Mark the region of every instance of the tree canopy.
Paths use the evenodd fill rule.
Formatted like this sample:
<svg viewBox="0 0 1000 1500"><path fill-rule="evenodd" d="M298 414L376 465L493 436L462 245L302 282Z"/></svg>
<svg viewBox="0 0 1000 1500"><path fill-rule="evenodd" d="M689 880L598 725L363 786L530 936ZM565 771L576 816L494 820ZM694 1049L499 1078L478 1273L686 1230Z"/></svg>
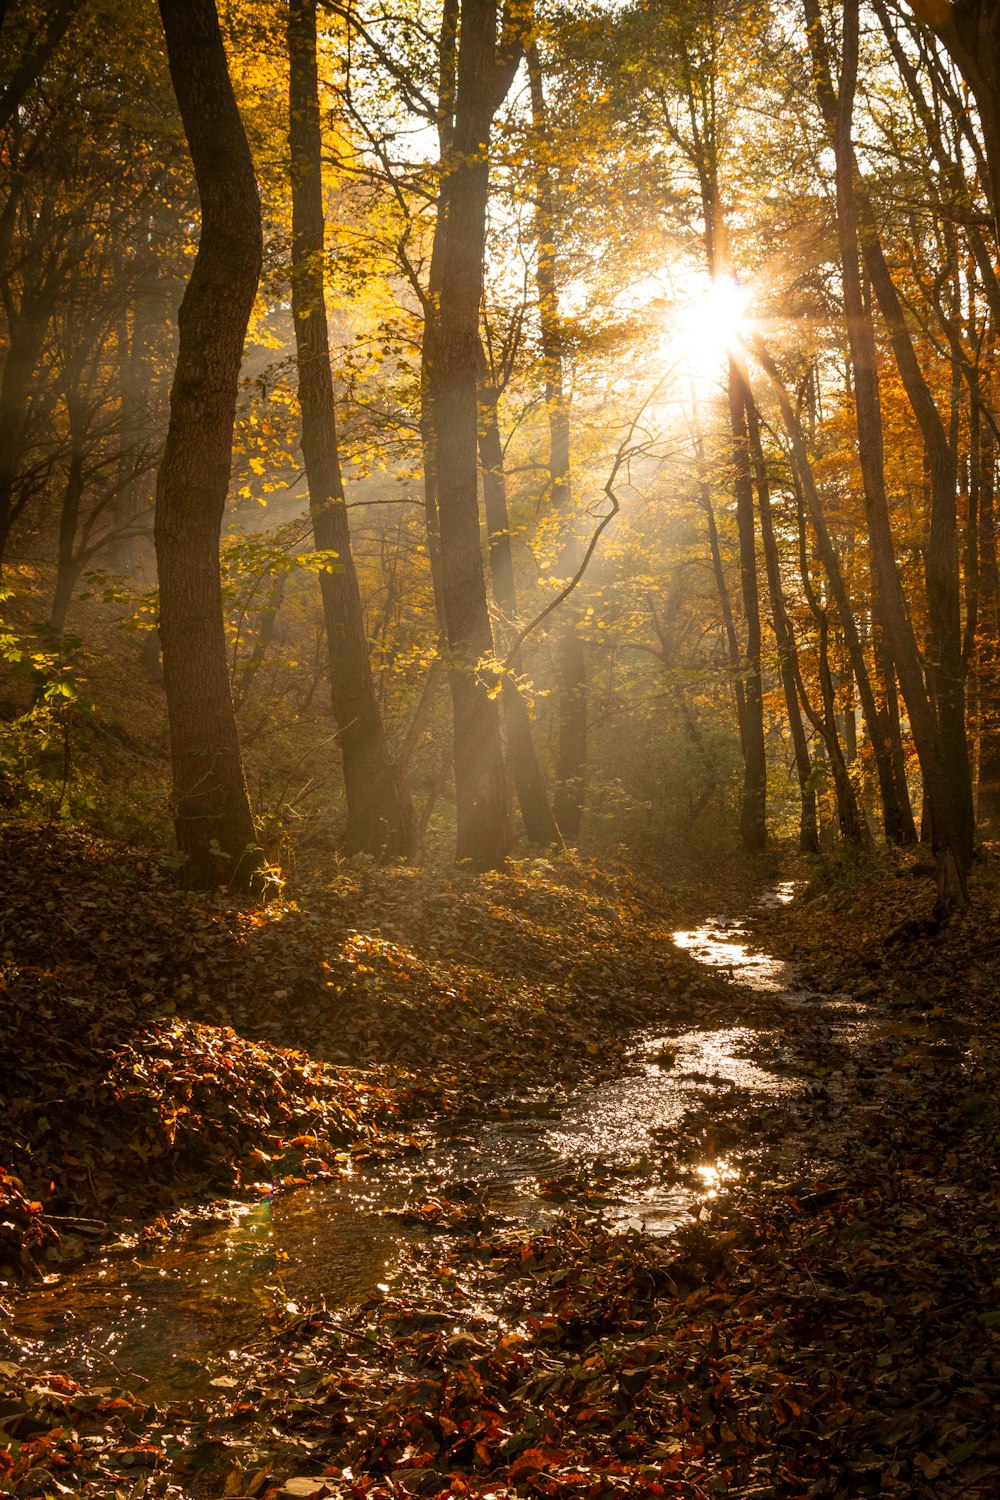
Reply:
<svg viewBox="0 0 1000 1500"><path fill-rule="evenodd" d="M0 526L6 617L0 771L12 806L109 819L155 840L172 815L191 883L248 882L300 837L379 858L450 830L458 857L488 868L523 846L625 844L653 858L694 839L711 848L796 837L802 849L926 838L935 850L942 908L960 902L975 843L1000 817L1000 601L995 530L998 144L992 83L999 45L989 6L810 0L764 9L736 0L613 5L443 0L443 5L177 0L161 8L92 0L49 8L18 0L3 12L0 192ZM183 430L185 391L200 423L213 400L221 335L195 313L196 289L221 221L237 259L262 234L261 277L230 375L212 462ZM212 83L170 55L172 24L216 24L223 46ZM234 209L241 149L260 211ZM211 317L236 313L234 260ZM160 761L166 723L175 749L171 792ZM222 127L227 91L245 148ZM113 807L111 762L130 782ZM201 799L194 845L185 797ZM198 490L215 463L216 500Z"/></svg>

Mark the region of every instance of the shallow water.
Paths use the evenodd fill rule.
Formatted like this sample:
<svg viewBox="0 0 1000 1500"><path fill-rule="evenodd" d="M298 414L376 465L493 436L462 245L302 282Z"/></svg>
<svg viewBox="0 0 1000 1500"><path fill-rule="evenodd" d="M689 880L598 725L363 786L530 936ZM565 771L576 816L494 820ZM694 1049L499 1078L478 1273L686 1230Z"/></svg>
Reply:
<svg viewBox="0 0 1000 1500"><path fill-rule="evenodd" d="M386 1199L401 1206L406 1196L403 1185L364 1178L311 1186L250 1205L235 1205L229 1222L205 1221L179 1233L168 1243L157 1248L114 1252L23 1297L7 1334L6 1357L55 1366L80 1378L150 1383L149 1396L159 1399L203 1393L223 1364L228 1370L253 1357L253 1346L273 1310L326 1300L328 1307L343 1307L358 1303L381 1281L413 1232L385 1217Z"/></svg>
<svg viewBox="0 0 1000 1500"><path fill-rule="evenodd" d="M405 1246L430 1231L407 1217L406 1208L434 1196L482 1199L487 1208L537 1227L583 1189L610 1217L665 1235L688 1218L690 1209L736 1173L725 1155L685 1162L681 1171L671 1153L689 1113L700 1114L716 1098L726 1104L794 1090L800 1081L783 1068L779 1033L731 1028L670 1035L649 1031L634 1036L624 1076L576 1089L564 1099L522 1098L500 1112L441 1134L411 1168L359 1175L339 1183L321 1183L233 1211L229 1223L198 1223L158 1248L115 1252L21 1297L0 1342L0 1356L111 1383L142 1384L149 1399L171 1399L234 1383L233 1371L253 1360L253 1349L274 1310L325 1300L328 1306L354 1306L389 1277ZM796 988L792 967L750 949L743 923L718 917L673 937L700 962L795 1004L814 1000ZM766 895L762 906L789 900L794 887L787 882Z"/></svg>

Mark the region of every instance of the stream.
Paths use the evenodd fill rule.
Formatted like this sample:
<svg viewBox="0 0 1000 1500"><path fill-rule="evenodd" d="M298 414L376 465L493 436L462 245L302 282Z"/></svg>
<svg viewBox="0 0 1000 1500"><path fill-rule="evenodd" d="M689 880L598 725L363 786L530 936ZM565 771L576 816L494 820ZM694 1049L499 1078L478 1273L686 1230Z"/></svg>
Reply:
<svg viewBox="0 0 1000 1500"><path fill-rule="evenodd" d="M599 1207L608 1217L664 1236L739 1171L725 1154L703 1152L678 1167L675 1145L687 1117L794 1092L803 1082L787 1059L780 1031L737 1027L672 1034L649 1030L632 1035L622 1076L577 1088L560 1100L544 1095L515 1098L492 1115L447 1125L414 1163L365 1172L233 1208L228 1221L196 1221L159 1248L121 1248L23 1295L0 1339L0 1356L38 1368L56 1368L88 1381L141 1387L147 1400L179 1399L237 1383L232 1371L250 1363L272 1310L323 1300L330 1308L350 1306L390 1279L406 1245L428 1238L428 1208L469 1199L496 1213L537 1228L571 1199ZM695 959L787 1004L854 1008L850 1002L817 998L797 988L793 967L751 949L744 921L715 917L672 938ZM792 899L790 881L764 895L762 907Z"/></svg>

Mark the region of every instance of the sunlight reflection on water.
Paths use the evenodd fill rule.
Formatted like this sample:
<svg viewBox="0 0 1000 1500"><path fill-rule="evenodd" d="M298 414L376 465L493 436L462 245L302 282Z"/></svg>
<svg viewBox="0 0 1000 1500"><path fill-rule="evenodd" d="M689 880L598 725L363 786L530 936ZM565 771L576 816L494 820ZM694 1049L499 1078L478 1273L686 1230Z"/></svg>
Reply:
<svg viewBox="0 0 1000 1500"><path fill-rule="evenodd" d="M273 1306L324 1299L330 1307L353 1305L371 1292L414 1232L390 1223L381 1212L387 1196L402 1204L406 1191L377 1180L353 1179L343 1183L319 1184L255 1205L235 1206L230 1223L201 1223L158 1248L110 1255L29 1294L17 1305L5 1354L20 1361L32 1357L81 1377L117 1383L123 1372L152 1382L156 1400L203 1393L219 1360L231 1365L250 1352Z"/></svg>
<svg viewBox="0 0 1000 1500"><path fill-rule="evenodd" d="M743 928L721 919L712 919L696 929L672 933L674 945L689 952L697 961L727 973L750 988L774 994L795 986L794 969L787 963L764 953L751 951L747 943L739 940L747 936Z"/></svg>
<svg viewBox="0 0 1000 1500"><path fill-rule="evenodd" d="M0 1350L11 1358L51 1365L86 1378L150 1380L147 1396L163 1400L207 1391L214 1373L248 1367L272 1308L326 1301L329 1306L355 1305L387 1278L405 1246L428 1232L399 1218L404 1205L431 1197L484 1200L488 1208L537 1228L563 1208L599 1205L613 1221L665 1236L740 1175L730 1158L708 1152L703 1128L717 1103L723 1110L800 1086L782 1070L782 1039L779 1031L732 1027L671 1035L651 1030L634 1036L625 1076L577 1088L566 1100L514 1099L508 1109L448 1128L411 1173L390 1170L335 1183L320 1183L233 1212L230 1223L197 1224L162 1247L114 1254L24 1296L16 1308L11 1337ZM750 949L742 923L716 918L672 938L698 961L765 993L779 993L792 1004L811 1000L796 988L792 966ZM760 905L784 904L793 894L794 883L783 882ZM760 1064L763 1054L778 1071Z"/></svg>

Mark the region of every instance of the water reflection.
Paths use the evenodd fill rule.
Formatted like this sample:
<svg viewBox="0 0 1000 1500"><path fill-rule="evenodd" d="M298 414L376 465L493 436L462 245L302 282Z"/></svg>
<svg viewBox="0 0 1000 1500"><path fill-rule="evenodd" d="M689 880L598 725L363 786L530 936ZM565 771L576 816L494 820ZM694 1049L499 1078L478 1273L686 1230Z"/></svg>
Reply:
<svg viewBox="0 0 1000 1500"><path fill-rule="evenodd" d="M249 1359L275 1305L325 1300L328 1306L354 1305L376 1286L414 1231L387 1220L380 1210L388 1197L404 1202L404 1186L353 1179L348 1183L321 1184L256 1205L234 1207L230 1222L199 1224L160 1248L110 1256L28 1295L16 1306L13 1324L0 1346L6 1358L52 1363L79 1378L113 1380L126 1376L152 1382L148 1395L159 1400L204 1392L221 1362L231 1367Z"/></svg>
<svg viewBox="0 0 1000 1500"><path fill-rule="evenodd" d="M408 1221L403 1211L438 1193L445 1209L450 1199L483 1200L485 1207L537 1227L568 1203L597 1204L616 1221L666 1235L739 1175L731 1158L705 1151L703 1123L715 1111L799 1086L783 1069L784 1049L779 1031L733 1027L671 1034L649 1031L634 1037L624 1076L576 1089L566 1100L520 1098L493 1116L478 1118L436 1140L408 1182L387 1172L312 1187L233 1211L229 1223L202 1223L157 1250L114 1255L22 1298L1 1354L90 1378L148 1380L147 1396L165 1400L239 1382L233 1372L252 1364L254 1347L276 1305L288 1308L324 1300L330 1307L355 1304L385 1281L404 1245L426 1231ZM742 925L716 918L673 939L700 962L731 973L745 985L800 1001L790 966L750 949ZM768 894L770 905L789 900L794 885L787 881ZM684 1155L685 1131L697 1154Z"/></svg>
<svg viewBox="0 0 1000 1500"><path fill-rule="evenodd" d="M713 918L695 930L675 932L672 936L675 945L690 952L695 959L711 967L722 970L749 987L764 992L778 993L795 987L795 971L790 964L766 954L752 951L744 939L749 936L741 926L721 918Z"/></svg>
<svg viewBox="0 0 1000 1500"><path fill-rule="evenodd" d="M631 1067L624 1077L576 1090L554 1119L547 1113L524 1113L512 1118L485 1120L436 1148L427 1166L445 1179L461 1174L484 1194L490 1206L538 1226L560 1210L560 1199L583 1186L612 1217L662 1236L687 1220L692 1204L731 1179L735 1169L718 1160L690 1169L686 1160L679 1164L677 1149L689 1117L700 1119L721 1093L727 1105L763 1094L785 1092L795 1086L790 1078L762 1068L750 1055L763 1045L774 1046L777 1037L742 1027L719 1031L701 1030L670 1036L655 1031L640 1035L631 1054Z"/></svg>

